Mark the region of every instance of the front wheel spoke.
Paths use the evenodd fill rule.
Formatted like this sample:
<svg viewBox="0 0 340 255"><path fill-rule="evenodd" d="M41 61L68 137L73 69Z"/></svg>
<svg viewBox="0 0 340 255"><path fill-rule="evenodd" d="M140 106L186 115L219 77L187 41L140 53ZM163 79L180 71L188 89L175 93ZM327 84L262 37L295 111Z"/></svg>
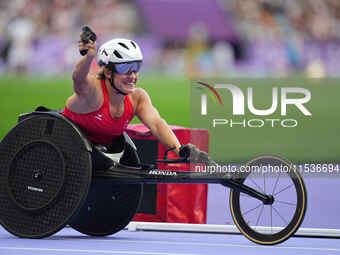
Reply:
<svg viewBox="0 0 340 255"><path fill-rule="evenodd" d="M288 223L283 217L277 210L273 205L272 207L279 217L288 225Z"/></svg>
<svg viewBox="0 0 340 255"><path fill-rule="evenodd" d="M257 206L251 209L250 209L243 213L241 214L245 215L252 211L256 210L258 208L262 205L262 203Z"/></svg>
<svg viewBox="0 0 340 255"><path fill-rule="evenodd" d="M262 207L256 222L256 225L254 226L258 226L259 221L262 215L263 209L264 209L264 205L262 203Z"/></svg>
<svg viewBox="0 0 340 255"><path fill-rule="evenodd" d="M293 206L296 206L298 204L284 201L276 200L274 201L280 203L281 203Z"/></svg>
<svg viewBox="0 0 340 255"><path fill-rule="evenodd" d="M252 182L264 193L265 193L261 187L250 177L251 178L249 178L251 182Z"/></svg>
<svg viewBox="0 0 340 255"><path fill-rule="evenodd" d="M272 193L273 195L275 191L280 177L281 173L280 171L279 173L274 186L273 189Z"/></svg>
<svg viewBox="0 0 340 255"><path fill-rule="evenodd" d="M289 185L283 189L282 189L274 194L272 195L274 196L288 189L294 185L294 183L290 185Z"/></svg>

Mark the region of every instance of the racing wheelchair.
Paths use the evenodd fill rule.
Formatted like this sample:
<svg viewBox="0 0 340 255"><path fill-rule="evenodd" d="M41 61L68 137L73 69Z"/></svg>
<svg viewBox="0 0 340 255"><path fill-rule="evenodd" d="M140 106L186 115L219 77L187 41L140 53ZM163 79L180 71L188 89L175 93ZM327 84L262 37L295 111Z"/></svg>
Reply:
<svg viewBox="0 0 340 255"><path fill-rule="evenodd" d="M164 170L158 170L156 166L141 163L135 146L127 135L122 136L122 148L119 153L99 147L91 143L74 123L57 112L37 111L21 115L18 123L3 139L0 144L0 223L8 231L16 236L26 238L44 238L56 233L68 224L77 231L92 236L104 236L113 234L123 229L132 219L139 207L143 191L143 184L168 183L216 183L230 188L230 211L235 224L242 234L255 243L263 245L273 245L283 242L294 234L302 223L307 205L307 197L305 185L299 173L290 162L279 157L267 155L250 160L246 165L248 169L257 169L253 167L268 164L275 166L285 166L288 170L267 178L251 171L221 172L191 172ZM99 169L93 163L93 153L110 160L110 167ZM168 165L182 163L189 164L188 155L177 159L168 159L167 152L161 162ZM219 167L212 161L204 164L210 166Z"/></svg>

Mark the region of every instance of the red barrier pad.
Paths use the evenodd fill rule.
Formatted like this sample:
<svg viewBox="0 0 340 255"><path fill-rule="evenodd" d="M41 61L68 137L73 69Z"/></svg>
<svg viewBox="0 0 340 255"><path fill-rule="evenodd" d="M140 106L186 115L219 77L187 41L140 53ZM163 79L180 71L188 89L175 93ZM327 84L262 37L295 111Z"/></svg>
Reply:
<svg viewBox="0 0 340 255"><path fill-rule="evenodd" d="M207 184L158 184L153 187L145 184L143 201L140 209L133 219L135 221L164 222L191 223L206 224L207 196ZM136 124L128 127L127 133L136 144L141 161L147 163L155 163L156 159L163 158L166 147L159 143L146 126L142 124ZM207 130L197 129L192 129L176 126L171 126L172 131L174 132L181 144L192 143L202 150L208 152L209 144L209 135ZM163 169L185 171L190 171L189 164L158 164L157 167ZM169 153L168 158L177 158L176 153Z"/></svg>

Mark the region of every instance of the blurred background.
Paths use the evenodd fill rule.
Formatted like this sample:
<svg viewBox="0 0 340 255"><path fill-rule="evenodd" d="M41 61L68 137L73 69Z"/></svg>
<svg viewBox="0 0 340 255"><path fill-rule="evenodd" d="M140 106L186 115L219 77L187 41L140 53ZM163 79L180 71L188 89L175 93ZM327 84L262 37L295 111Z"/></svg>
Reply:
<svg viewBox="0 0 340 255"><path fill-rule="evenodd" d="M0 74L16 73L25 73L35 75L48 75L63 74L69 72L79 58L76 48L81 25L88 24L94 29L99 38L99 43L114 37L126 37L133 38L141 44L145 57L144 72L165 73L172 75L226 76L235 75L247 76L286 75L297 73L305 73L312 76L337 76L337 61L340 57L339 39L340 33L340 2L336 0L301 0L297 1L275 0L138 0L101 0L97 1L83 0L0 0Z"/></svg>
<svg viewBox="0 0 340 255"><path fill-rule="evenodd" d="M139 85L148 91L154 104L169 124L186 126L190 125L189 115L190 79L202 77L227 78L238 77L267 78L297 77L304 78L333 78L338 84L340 51L340 0L149 0L11 0L0 0L0 139L15 124L18 114L31 111L38 105L44 105L56 109L63 109L66 98L72 94L72 82L70 76L74 66L80 57L77 47L81 26L87 23L98 35L98 46L105 41L115 37L126 37L136 40L142 48L144 59ZM323 115L329 111L316 105L317 109L324 109ZM93 71L97 68L94 60ZM327 102L327 94L323 98Z"/></svg>

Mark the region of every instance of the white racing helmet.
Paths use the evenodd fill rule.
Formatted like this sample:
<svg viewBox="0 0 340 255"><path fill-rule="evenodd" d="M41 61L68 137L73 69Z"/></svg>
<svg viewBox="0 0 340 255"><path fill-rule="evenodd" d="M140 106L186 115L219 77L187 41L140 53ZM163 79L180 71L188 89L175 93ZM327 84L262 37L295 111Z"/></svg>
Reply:
<svg viewBox="0 0 340 255"><path fill-rule="evenodd" d="M137 43L131 40L127 39L117 38L119 39L114 39L107 42L102 45L99 49L97 55L98 65L101 66L110 64L131 62L138 61L142 61L143 59L142 53Z"/></svg>
<svg viewBox="0 0 340 255"><path fill-rule="evenodd" d="M119 38L118 39L114 39L107 42L102 45L99 49L97 54L98 66L105 66L112 70L112 73L114 73L117 64L117 73L119 70L118 65L122 68L123 72L132 68L126 65L121 63L137 62L135 61L142 62L143 58L142 53L137 43L131 40ZM124 95L128 95L123 92L115 86L113 78L113 74L110 79L110 84L118 93ZM134 68L139 69L142 63L137 63Z"/></svg>

